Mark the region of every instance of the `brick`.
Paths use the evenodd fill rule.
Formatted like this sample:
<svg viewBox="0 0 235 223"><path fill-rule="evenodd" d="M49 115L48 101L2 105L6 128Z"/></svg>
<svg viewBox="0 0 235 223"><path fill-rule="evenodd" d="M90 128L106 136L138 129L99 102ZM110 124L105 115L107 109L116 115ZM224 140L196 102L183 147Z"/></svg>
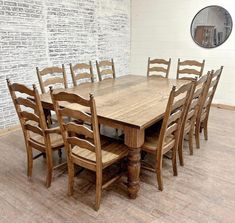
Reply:
<svg viewBox="0 0 235 223"><path fill-rule="evenodd" d="M4 5L11 6L16 6L18 4L16 2L12 1L4 1Z"/></svg>

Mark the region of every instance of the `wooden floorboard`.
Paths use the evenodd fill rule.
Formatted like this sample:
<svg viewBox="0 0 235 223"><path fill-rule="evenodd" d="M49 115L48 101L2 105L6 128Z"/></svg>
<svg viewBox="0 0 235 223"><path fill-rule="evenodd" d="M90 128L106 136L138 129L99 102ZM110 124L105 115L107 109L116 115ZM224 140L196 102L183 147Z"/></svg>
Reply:
<svg viewBox="0 0 235 223"><path fill-rule="evenodd" d="M209 123L209 140L205 141L201 135L201 149L195 149L193 157L189 155L187 144L185 142L185 167L179 167L179 174L177 178L172 176L171 160L165 158L163 172L164 188L163 192L158 191L155 174L146 170L141 171L141 189L138 197L135 201L128 198L126 189L122 182L118 182L103 193L101 207L97 213L93 208L95 195L94 181L96 176L87 171L82 172L75 180L74 197L67 197L67 172L57 170L51 186L48 190L44 185L46 169L45 161L42 157L34 162L33 179L29 181L26 175L26 154L21 131L16 131L4 136L0 137L0 222L28 223L35 222L103 222L153 223L162 222L166 223L175 222L193 223L198 222L235 222L235 112L216 108L212 108Z"/></svg>

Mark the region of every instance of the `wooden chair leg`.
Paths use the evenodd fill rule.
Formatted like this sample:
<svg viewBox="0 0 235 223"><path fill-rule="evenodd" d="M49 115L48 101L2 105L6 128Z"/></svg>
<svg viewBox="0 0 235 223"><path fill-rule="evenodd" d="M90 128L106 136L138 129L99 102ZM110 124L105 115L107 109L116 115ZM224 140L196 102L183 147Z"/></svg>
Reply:
<svg viewBox="0 0 235 223"><path fill-rule="evenodd" d="M176 176L178 175L177 166L177 161L176 152L176 148L173 148L172 153L172 163L173 171L173 175Z"/></svg>
<svg viewBox="0 0 235 223"><path fill-rule="evenodd" d="M183 145L184 137L180 137L178 148L178 154L181 167L182 166L184 166L183 150Z"/></svg>
<svg viewBox="0 0 235 223"><path fill-rule="evenodd" d="M27 149L27 175L30 179L32 176L33 162L33 156L32 147L28 146Z"/></svg>
<svg viewBox="0 0 235 223"><path fill-rule="evenodd" d="M96 193L95 206L95 210L98 211L100 207L101 198L102 190L102 170L101 172L97 171L96 174Z"/></svg>
<svg viewBox="0 0 235 223"><path fill-rule="evenodd" d="M156 172L157 176L158 188L160 191L163 191L163 187L162 172L162 168L157 168Z"/></svg>
<svg viewBox="0 0 235 223"><path fill-rule="evenodd" d="M156 168L156 172L158 185L158 189L161 191L163 191L163 186L162 171L162 157L158 158L157 159Z"/></svg>
<svg viewBox="0 0 235 223"><path fill-rule="evenodd" d="M196 147L199 148L200 148L200 126L198 126L196 125L195 129L195 133Z"/></svg>
<svg viewBox="0 0 235 223"><path fill-rule="evenodd" d="M204 126L203 130L204 128L204 136L205 140L208 140L208 120L205 120L203 123L203 128Z"/></svg>
<svg viewBox="0 0 235 223"><path fill-rule="evenodd" d="M68 195L71 196L73 195L74 177L74 164L70 161L68 159Z"/></svg>
<svg viewBox="0 0 235 223"><path fill-rule="evenodd" d="M190 130L189 135L189 147L190 155L193 155L193 130Z"/></svg>
<svg viewBox="0 0 235 223"><path fill-rule="evenodd" d="M46 154L47 166L47 175L46 182L46 186L48 189L51 185L52 178L53 162L51 149L49 148Z"/></svg>

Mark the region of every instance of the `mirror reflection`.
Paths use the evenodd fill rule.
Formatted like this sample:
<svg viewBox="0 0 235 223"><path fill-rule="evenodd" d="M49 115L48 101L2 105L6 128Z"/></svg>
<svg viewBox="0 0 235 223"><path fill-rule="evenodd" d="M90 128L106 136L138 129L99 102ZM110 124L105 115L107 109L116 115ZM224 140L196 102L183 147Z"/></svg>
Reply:
<svg viewBox="0 0 235 223"><path fill-rule="evenodd" d="M205 8L204 8L197 13L192 22L191 27L191 34L194 41L200 46L206 48L211 48L216 47L220 45L226 41L230 34L232 30L232 19L228 11L222 7L218 6L209 6Z"/></svg>

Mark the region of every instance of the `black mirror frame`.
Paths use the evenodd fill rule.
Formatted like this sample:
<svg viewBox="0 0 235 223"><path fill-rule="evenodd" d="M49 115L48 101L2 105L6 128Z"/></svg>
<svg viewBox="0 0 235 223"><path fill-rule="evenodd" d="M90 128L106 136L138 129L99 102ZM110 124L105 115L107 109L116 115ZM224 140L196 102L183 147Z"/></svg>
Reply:
<svg viewBox="0 0 235 223"><path fill-rule="evenodd" d="M194 17L193 17L190 27L190 33L193 40L196 44L202 48L207 49L212 49L220 46L227 41L227 40L230 36L232 32L233 28L233 20L231 15L228 11L228 10L221 6L217 5L211 5L207 6L198 11ZM200 12L209 7L219 7L225 10L226 12L227 10L227 12L231 18L231 31L225 40L218 45L210 47L206 47L202 46L196 41L194 39L192 31L192 26L195 19Z"/></svg>

